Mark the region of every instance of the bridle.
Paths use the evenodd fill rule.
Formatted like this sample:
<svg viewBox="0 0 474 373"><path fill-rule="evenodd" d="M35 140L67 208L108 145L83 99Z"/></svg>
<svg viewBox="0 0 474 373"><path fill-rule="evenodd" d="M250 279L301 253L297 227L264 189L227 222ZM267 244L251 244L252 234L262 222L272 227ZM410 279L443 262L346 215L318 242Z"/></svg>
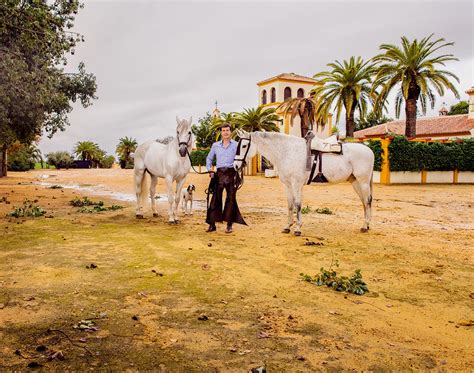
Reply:
<svg viewBox="0 0 474 373"><path fill-rule="evenodd" d="M188 147L189 147L192 136L192 134L193 133L189 132L188 138L186 142L182 141L180 141L179 136L179 132L177 131L178 148L185 144L186 148L186 154L183 156L181 157L186 157L184 156L189 155Z"/></svg>
<svg viewBox="0 0 474 373"><path fill-rule="evenodd" d="M250 138L242 138L242 136L239 140L237 149L236 156L234 159L234 161L241 161L242 163L241 169L242 168L246 166L246 160L248 153L250 149L251 141L251 136L248 137ZM244 140L248 141L248 146L243 157L240 159L239 159L236 157L241 155L240 154L242 144L242 140Z"/></svg>

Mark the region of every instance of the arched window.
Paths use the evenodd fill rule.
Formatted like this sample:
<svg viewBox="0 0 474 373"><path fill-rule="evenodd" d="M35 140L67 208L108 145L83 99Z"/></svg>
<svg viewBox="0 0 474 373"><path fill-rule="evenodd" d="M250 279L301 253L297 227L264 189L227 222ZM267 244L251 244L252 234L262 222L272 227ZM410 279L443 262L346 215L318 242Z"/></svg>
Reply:
<svg viewBox="0 0 474 373"><path fill-rule="evenodd" d="M286 87L284 90L284 100L290 99L291 97L291 89L290 87Z"/></svg>
<svg viewBox="0 0 474 373"><path fill-rule="evenodd" d="M304 90L301 88L299 88L297 92L297 97L299 98L303 98L304 96Z"/></svg>
<svg viewBox="0 0 474 373"><path fill-rule="evenodd" d="M271 90L271 103L277 102L276 101L276 91L274 87Z"/></svg>
<svg viewBox="0 0 474 373"><path fill-rule="evenodd" d="M262 105L265 105L267 102L267 94L266 90L263 90L262 94L262 98L261 101Z"/></svg>

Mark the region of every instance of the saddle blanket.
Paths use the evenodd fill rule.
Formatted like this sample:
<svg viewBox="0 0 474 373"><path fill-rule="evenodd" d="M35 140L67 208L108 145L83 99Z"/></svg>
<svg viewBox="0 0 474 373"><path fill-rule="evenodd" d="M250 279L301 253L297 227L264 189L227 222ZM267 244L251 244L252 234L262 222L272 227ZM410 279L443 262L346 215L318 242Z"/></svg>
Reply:
<svg viewBox="0 0 474 373"><path fill-rule="evenodd" d="M325 153L341 153L342 149L342 144L338 140L336 134L325 139L313 138L311 141L311 150L313 150Z"/></svg>

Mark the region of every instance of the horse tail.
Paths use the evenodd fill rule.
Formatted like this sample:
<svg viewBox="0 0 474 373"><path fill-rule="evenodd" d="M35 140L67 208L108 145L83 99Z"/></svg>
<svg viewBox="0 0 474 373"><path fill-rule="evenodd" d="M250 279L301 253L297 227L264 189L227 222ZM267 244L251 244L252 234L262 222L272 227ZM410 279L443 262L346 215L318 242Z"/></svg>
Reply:
<svg viewBox="0 0 474 373"><path fill-rule="evenodd" d="M373 173L374 175L373 169L371 173L370 184L370 192L368 202L368 204L370 207L373 199Z"/></svg>

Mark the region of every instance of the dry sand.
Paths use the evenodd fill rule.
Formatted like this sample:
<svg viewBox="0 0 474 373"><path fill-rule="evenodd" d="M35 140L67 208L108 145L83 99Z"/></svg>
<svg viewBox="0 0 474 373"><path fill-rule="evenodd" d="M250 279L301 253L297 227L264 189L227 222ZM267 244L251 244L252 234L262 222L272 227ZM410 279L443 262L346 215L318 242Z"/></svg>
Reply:
<svg viewBox="0 0 474 373"><path fill-rule="evenodd" d="M268 372L343 370L384 371L402 370L474 371L474 327L467 324L474 319L473 307L474 187L470 185L375 186L373 220L369 234L358 233L362 223L362 206L350 185L314 185L304 188L304 204L314 209L326 207L333 211L332 215L305 213L301 238L280 233L286 219L286 195L278 179L247 177L238 197L241 210L250 226L236 226L233 234L227 236L220 225L217 233L205 234L204 190L208 180L206 176L190 175L187 182L196 184L198 208L193 216L183 216L178 226L167 225L166 201L158 202L160 217L152 218L148 205L146 220L135 220L133 202L112 200L133 196L132 170L49 170L13 174L0 180L0 200L4 196L9 203L0 202L0 365L2 370L23 370L33 361L56 370L110 369L116 371L148 369L162 371L245 371L265 365ZM367 295L359 296L341 293L301 281L299 273L316 274L321 267L329 268L333 258L339 261L337 272L346 275L360 268L370 290ZM82 195L124 205L126 209L98 214L83 214L67 204L73 197ZM19 219L4 216L22 202L25 196L47 210L46 217ZM94 319L98 330L87 332L74 329L73 325L84 319ZM39 182L75 186L83 189L48 189ZM48 361L45 356L60 350L66 359ZM34 349L43 344L49 350L40 353ZM157 191L166 194L162 181ZM305 246L308 240L321 245ZM98 268L86 269L93 262ZM198 320L204 313L208 320Z"/></svg>

